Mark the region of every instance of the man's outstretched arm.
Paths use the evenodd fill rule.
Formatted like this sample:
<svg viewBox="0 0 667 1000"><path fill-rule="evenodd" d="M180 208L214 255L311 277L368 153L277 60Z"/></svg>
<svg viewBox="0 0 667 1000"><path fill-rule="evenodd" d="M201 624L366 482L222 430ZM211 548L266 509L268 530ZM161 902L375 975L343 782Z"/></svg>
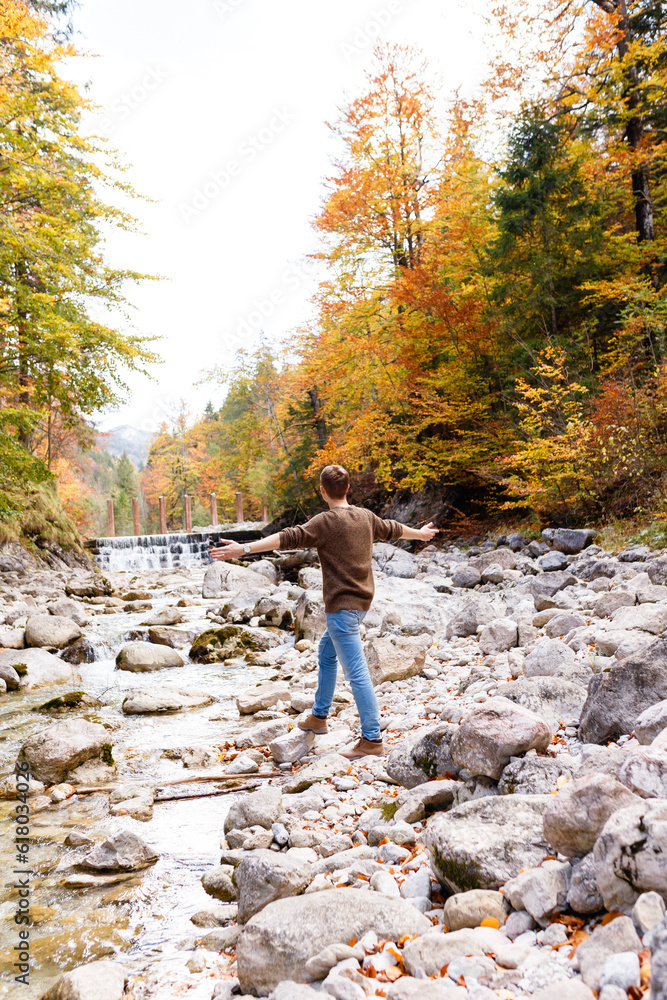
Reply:
<svg viewBox="0 0 667 1000"><path fill-rule="evenodd" d="M211 547L210 553L213 560L219 560L224 561L230 559L238 559L243 557L246 553L242 544L230 540L220 539L220 547ZM250 552L253 554L271 551L280 547L280 533L275 533L267 537L254 540L250 543Z"/></svg>
<svg viewBox="0 0 667 1000"><path fill-rule="evenodd" d="M431 541L434 536L438 533L439 529L435 528L432 522L419 529L415 529L405 525L401 525L402 529L402 533L400 537L407 540L412 540Z"/></svg>

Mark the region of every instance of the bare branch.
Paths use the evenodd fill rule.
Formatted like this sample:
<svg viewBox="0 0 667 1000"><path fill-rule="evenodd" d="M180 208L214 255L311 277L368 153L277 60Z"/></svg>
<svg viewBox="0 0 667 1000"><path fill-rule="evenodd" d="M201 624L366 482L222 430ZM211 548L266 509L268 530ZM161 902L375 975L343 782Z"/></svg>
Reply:
<svg viewBox="0 0 667 1000"><path fill-rule="evenodd" d="M618 9L619 4L618 0L593 0L594 4L595 3L607 13L615 13Z"/></svg>

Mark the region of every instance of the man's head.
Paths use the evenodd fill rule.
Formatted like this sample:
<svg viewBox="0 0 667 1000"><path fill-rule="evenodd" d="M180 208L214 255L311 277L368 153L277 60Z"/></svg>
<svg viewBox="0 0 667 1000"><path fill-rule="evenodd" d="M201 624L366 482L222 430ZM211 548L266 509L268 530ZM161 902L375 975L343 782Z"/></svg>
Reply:
<svg viewBox="0 0 667 1000"><path fill-rule="evenodd" d="M345 498L350 487L350 480L349 475L346 469L339 465L328 465L322 471L320 477L320 484L321 490L329 499L336 500L341 500Z"/></svg>

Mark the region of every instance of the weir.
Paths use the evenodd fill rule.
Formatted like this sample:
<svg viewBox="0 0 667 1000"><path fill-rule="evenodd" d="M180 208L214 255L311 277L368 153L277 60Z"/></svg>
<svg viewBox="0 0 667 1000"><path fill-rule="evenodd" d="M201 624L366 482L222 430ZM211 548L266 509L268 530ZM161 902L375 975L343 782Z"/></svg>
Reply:
<svg viewBox="0 0 667 1000"><path fill-rule="evenodd" d="M121 571L142 571L203 565L210 562L209 543L224 538L240 542L251 541L262 536L265 525L261 523L248 522L228 526L220 525L194 532L104 537L89 540L84 544L94 557L101 569L112 572Z"/></svg>

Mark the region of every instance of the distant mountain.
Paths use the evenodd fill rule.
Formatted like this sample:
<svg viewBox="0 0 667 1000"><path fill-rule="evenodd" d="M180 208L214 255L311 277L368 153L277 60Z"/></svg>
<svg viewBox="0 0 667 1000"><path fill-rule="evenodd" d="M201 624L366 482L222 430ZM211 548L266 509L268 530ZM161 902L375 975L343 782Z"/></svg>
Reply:
<svg viewBox="0 0 667 1000"><path fill-rule="evenodd" d="M101 451L105 451L117 457L121 456L124 451L137 468L146 463L152 432L138 429L129 425L121 425L99 435L98 440L98 446Z"/></svg>

